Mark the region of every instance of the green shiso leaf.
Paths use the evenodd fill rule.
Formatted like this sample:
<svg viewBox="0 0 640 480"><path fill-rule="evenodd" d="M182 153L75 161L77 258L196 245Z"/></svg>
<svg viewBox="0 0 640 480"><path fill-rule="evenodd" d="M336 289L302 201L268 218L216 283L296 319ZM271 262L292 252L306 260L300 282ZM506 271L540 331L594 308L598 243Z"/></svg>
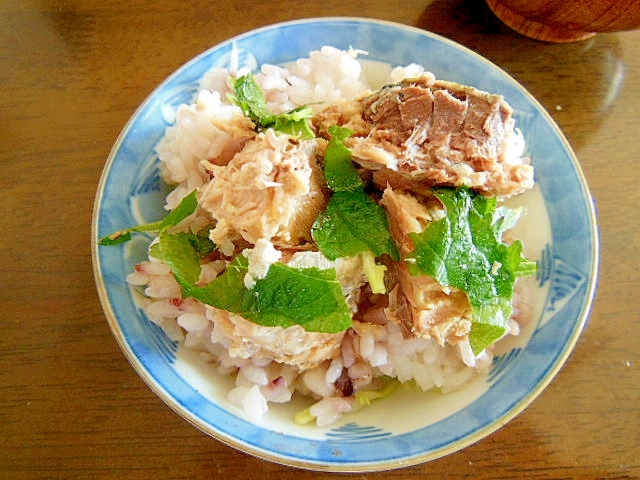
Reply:
<svg viewBox="0 0 640 480"><path fill-rule="evenodd" d="M190 234L190 240L192 244L196 250L199 257L202 258L207 256L215 251L217 247L215 243L209 238L209 233L212 228L213 227L209 226L202 229L195 234Z"/></svg>
<svg viewBox="0 0 640 480"><path fill-rule="evenodd" d="M315 268L295 269L280 263L272 264L265 278L257 280L254 288L246 289L244 278L248 271L248 260L240 255L231 262L224 273L207 285L197 285L201 270L197 247L189 234L172 234L162 233L151 248L151 255L169 264L186 297L192 297L206 304L235 313L262 326L277 326L285 328L299 324L308 331L328 333L340 332L350 327L352 322L349 306L346 302L335 269L322 270Z"/></svg>
<svg viewBox="0 0 640 480"><path fill-rule="evenodd" d="M198 204L196 189L189 194L183 198L179 205L173 210L161 221L159 230L163 231L169 228L177 225L196 211Z"/></svg>
<svg viewBox="0 0 640 480"><path fill-rule="evenodd" d="M335 192L351 191L363 189L364 185L353 164L351 152L344 144L344 140L351 136L354 133L349 129L332 125L329 129L331 136L325 155L324 162L324 172L327 183L330 189Z"/></svg>
<svg viewBox="0 0 640 480"><path fill-rule="evenodd" d="M385 210L362 190L335 192L332 196L324 212L318 215L312 227L312 236L320 251L330 260L334 260L340 257L352 257L362 252L372 251L376 257L386 254L397 260L400 256L388 230L388 222Z"/></svg>
<svg viewBox="0 0 640 480"><path fill-rule="evenodd" d="M304 140L309 140L315 138L315 134L311 127L310 120L313 114L313 110L308 106L302 106L290 111L276 116L275 121L272 126L275 131L289 135L291 137Z"/></svg>
<svg viewBox="0 0 640 480"><path fill-rule="evenodd" d="M275 115L267 108L264 94L262 90L255 80L255 78L252 74L248 74L233 81L232 85L235 96L231 97L242 110L244 115L258 125L263 126L269 125L275 123Z"/></svg>
<svg viewBox="0 0 640 480"><path fill-rule="evenodd" d="M335 333L345 330L351 326L352 321L350 311L334 269L305 268L301 269L292 268L280 263L271 264L268 275L262 280L257 280L256 285L244 295L242 309L239 314L261 325L286 327L298 324L303 326L308 331Z"/></svg>
<svg viewBox="0 0 640 480"><path fill-rule="evenodd" d="M504 207L496 208L496 199L477 194L468 189L437 188L434 192L446 209L446 216L430 224L421 234L410 234L416 249L407 257L415 260L411 268L413 274L426 274L436 279L440 284L457 288L467 293L472 309L472 325L470 340L473 351L477 354L504 335L507 329L507 322L512 310L511 302L516 279L520 276L535 273L535 264L522 256L522 244L518 241L508 244L502 240L502 234L516 222L519 212Z"/></svg>
<svg viewBox="0 0 640 480"><path fill-rule="evenodd" d="M165 231L170 228L177 225L196 211L198 203L196 190L194 190L184 198L178 206L173 210L162 220L141 225L118 231L99 239L98 245L116 245L124 243L131 239L133 233L150 232L160 232Z"/></svg>
<svg viewBox="0 0 640 480"><path fill-rule="evenodd" d="M264 93L252 74L248 74L232 81L233 94L230 99L241 108L244 115L253 121L260 130L272 128L277 132L282 133L298 139L312 139L316 137L311 126L312 109L308 106L302 106L281 114L275 114L268 109Z"/></svg>
<svg viewBox="0 0 640 480"><path fill-rule="evenodd" d="M329 128L331 137L324 160L324 171L326 180L333 193L325 210L318 215L312 227L312 237L320 250L330 261L342 257L352 257L370 250L376 257L387 254L398 261L399 255L388 228L388 220L384 208L377 204L364 190L364 185L353 164L350 150L343 143L352 133L349 129L335 126Z"/></svg>
<svg viewBox="0 0 640 480"><path fill-rule="evenodd" d="M193 234L183 232L174 234L170 234L163 232L159 234L157 241L152 244L149 252L151 256L168 264L177 280L182 286L189 285L194 285L198 282L201 270L200 259L197 246Z"/></svg>

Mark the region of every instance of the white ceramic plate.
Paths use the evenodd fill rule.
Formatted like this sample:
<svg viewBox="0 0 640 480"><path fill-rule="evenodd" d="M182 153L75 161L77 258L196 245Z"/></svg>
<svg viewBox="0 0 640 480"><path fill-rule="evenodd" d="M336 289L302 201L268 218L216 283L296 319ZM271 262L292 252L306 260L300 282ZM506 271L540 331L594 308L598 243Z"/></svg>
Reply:
<svg viewBox="0 0 640 480"><path fill-rule="evenodd" d="M96 197L93 221L93 256L96 284L108 322L125 355L147 384L176 412L208 434L233 447L265 459L302 468L332 471L374 471L416 464L450 454L489 435L525 409L549 383L567 359L585 325L595 289L598 257L598 241L593 203L576 158L556 125L534 98L502 70L480 56L451 41L419 29L386 22L352 18L331 18L296 21L262 28L221 43L188 62L167 79L142 104L124 128L107 161ZM534 319L522 335L501 343L489 375L479 377L466 388L446 395L402 390L327 428L294 425L292 415L307 405L302 398L287 405L273 405L261 423L253 424L225 399L233 379L215 375L192 354L172 342L142 313L125 279L137 261L144 260L148 239L140 238L123 246L97 247L97 239L114 231L165 216L162 207L167 188L161 181L154 149L179 104L193 101L199 78L213 66L227 67L237 49L241 65L254 68L265 63L283 64L307 55L325 44L344 49L351 47L367 51L367 69L372 76L382 67L420 63L439 78L502 94L514 109L518 127L522 130L535 166L536 188L519 199L529 212L518 227L529 257L538 261L538 277L526 279Z"/></svg>

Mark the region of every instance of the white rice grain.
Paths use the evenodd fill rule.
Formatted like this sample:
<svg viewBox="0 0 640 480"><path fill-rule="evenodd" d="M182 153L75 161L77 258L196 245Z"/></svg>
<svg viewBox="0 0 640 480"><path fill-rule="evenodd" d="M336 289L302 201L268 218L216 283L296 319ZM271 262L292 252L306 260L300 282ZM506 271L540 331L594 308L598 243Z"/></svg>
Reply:
<svg viewBox="0 0 640 480"><path fill-rule="evenodd" d="M325 382L326 372L326 365L324 368L321 366L305 371L302 375L302 381L305 387L311 392L319 397L327 397L333 395L335 392L335 388L332 384Z"/></svg>
<svg viewBox="0 0 640 480"><path fill-rule="evenodd" d="M250 387L243 386L232 389L229 393L227 398L232 403L242 407L244 413L248 416L250 421L257 423L268 410L267 401L256 384Z"/></svg>
<svg viewBox="0 0 640 480"><path fill-rule="evenodd" d="M182 294L180 286L177 282L174 277L170 275L163 276L151 277L147 286L144 292L147 297L152 298L164 299L171 298L179 298Z"/></svg>
<svg viewBox="0 0 640 480"><path fill-rule="evenodd" d="M349 331L345 336L343 341L341 345L341 350L342 362L344 367L348 368L354 364L356 360L356 352L354 347L353 338L355 334Z"/></svg>
<svg viewBox="0 0 640 480"><path fill-rule="evenodd" d="M362 357L368 359L373 354L375 347L375 340L374 336L370 333L360 334L359 345L359 352Z"/></svg>
<svg viewBox="0 0 640 480"><path fill-rule="evenodd" d="M424 364L432 364L441 361L443 357L443 352L441 347L437 343L433 341L428 341L430 342L425 342L425 346L420 355L421 362Z"/></svg>
<svg viewBox="0 0 640 480"><path fill-rule="evenodd" d="M152 302L146 309L146 313L150 316L155 318L159 317L170 318L176 318L181 315L182 311L179 307L168 299Z"/></svg>
<svg viewBox="0 0 640 480"><path fill-rule="evenodd" d="M325 382L328 384L333 384L341 376L344 366L341 357L335 357L330 363L325 374Z"/></svg>
<svg viewBox="0 0 640 480"><path fill-rule="evenodd" d="M468 366L473 367L476 365L477 361L475 354L474 354L468 338L465 338L457 344L459 350L460 356L464 364Z"/></svg>
<svg viewBox="0 0 640 480"><path fill-rule="evenodd" d="M206 317L200 314L192 313L185 313L177 316L177 323L188 332L200 332L208 328L210 323Z"/></svg>
<svg viewBox="0 0 640 480"><path fill-rule="evenodd" d="M248 260L248 271L244 278L245 286L249 289L253 288L257 280L264 279L268 272L271 265L276 262L282 257L282 253L276 249L271 241L265 238L259 238L252 249L245 249L242 253Z"/></svg>
<svg viewBox="0 0 640 480"><path fill-rule="evenodd" d="M268 384L269 380L266 371L262 368L257 366L252 363L248 363L241 367L238 373L237 382L238 385L254 385L264 386Z"/></svg>
<svg viewBox="0 0 640 480"><path fill-rule="evenodd" d="M373 367L379 367L388 364L388 354L387 349L380 343L376 344L372 353L368 358L369 363Z"/></svg>
<svg viewBox="0 0 640 480"><path fill-rule="evenodd" d="M417 361L413 362L414 372L413 378L418 386L424 391L427 391L435 387L435 383L431 374L431 370L429 368L425 368L425 365Z"/></svg>
<svg viewBox="0 0 640 480"><path fill-rule="evenodd" d="M310 407L310 412L316 419L316 424L321 427L332 424L343 414L351 411L352 407L350 400L343 397L328 397L321 400Z"/></svg>
<svg viewBox="0 0 640 480"><path fill-rule="evenodd" d="M396 355L398 354L392 356L391 364L392 362L394 369L393 375L397 377L400 382L405 382L411 380L413 377L413 371L411 359L405 355Z"/></svg>

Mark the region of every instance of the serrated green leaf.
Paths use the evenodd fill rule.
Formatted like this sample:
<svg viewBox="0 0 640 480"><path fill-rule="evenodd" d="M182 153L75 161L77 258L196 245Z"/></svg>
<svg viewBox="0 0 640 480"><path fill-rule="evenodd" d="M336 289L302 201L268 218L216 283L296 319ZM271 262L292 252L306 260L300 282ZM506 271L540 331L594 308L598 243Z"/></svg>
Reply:
<svg viewBox="0 0 640 480"><path fill-rule="evenodd" d="M269 111L266 105L266 100L262 90L255 80L255 78L252 74L248 74L233 81L233 88L235 96L232 97L235 102L241 109L246 117L250 118L256 124L262 126L270 125L275 122L275 115Z"/></svg>
<svg viewBox="0 0 640 480"><path fill-rule="evenodd" d="M329 129L331 136L325 155L324 162L324 172L327 183L330 189L335 192L350 191L362 189L364 185L353 164L352 159L352 155L350 149L344 145L344 141L354 133L349 129L332 125Z"/></svg>
<svg viewBox="0 0 640 480"><path fill-rule="evenodd" d="M198 203L196 190L194 190L184 198L177 207L173 210L162 220L140 225L112 233L98 240L98 245L116 245L124 243L131 239L133 233L152 232L161 232L177 225L196 211Z"/></svg>
<svg viewBox="0 0 640 480"><path fill-rule="evenodd" d="M416 249L407 257L415 260L415 264L410 266L412 273L430 275L444 286L454 287L467 293L472 309L472 327L469 339L476 355L505 334L507 327L507 322L512 310L511 302L517 277L535 272L535 267L522 256L522 242L505 243L501 238L505 230L512 227L517 219L516 213L504 207L496 208L496 199L477 194L468 189L437 188L433 191L445 207L446 216L432 223L420 234L410 234Z"/></svg>
<svg viewBox="0 0 640 480"><path fill-rule="evenodd" d="M271 264L268 274L264 279L256 281L256 285L245 294L242 312L235 312L263 326L280 326L285 328L297 324L302 326L308 331L334 333L345 330L351 326L351 315L340 284L335 269L322 270L315 268L294 269L280 263Z"/></svg>
<svg viewBox="0 0 640 480"><path fill-rule="evenodd" d="M248 74L232 81L232 85L234 93L231 97L232 101L238 105L246 116L254 122L260 130L271 128L277 132L285 134L297 139L312 139L316 137L311 126L311 118L314 111L308 106L302 106L281 114L275 114L268 109L264 93L252 74Z"/></svg>
<svg viewBox="0 0 640 480"><path fill-rule="evenodd" d="M183 198L179 205L173 210L160 222L159 231L163 231L168 229L177 225L194 213L196 211L198 204L197 192L194 190Z"/></svg>
<svg viewBox="0 0 640 480"><path fill-rule="evenodd" d="M311 127L310 119L314 113L311 108L307 106L301 106L289 112L276 116L273 125L273 129L278 132L286 134L294 138L305 140L309 140L315 138L315 134Z"/></svg>
<svg viewBox="0 0 640 480"><path fill-rule="evenodd" d="M200 260L196 247L193 242L193 234L183 233L169 234L164 232L159 234L157 241L151 245L150 250L151 256L168 264L180 284L196 284L200 276L201 269Z"/></svg>
<svg viewBox="0 0 640 480"><path fill-rule="evenodd" d="M158 241L152 247L151 254L169 265L185 296L194 298L206 304L235 313L261 326L277 326L285 328L299 324L308 331L331 333L343 331L350 327L352 322L350 310L337 277L335 269L322 270L315 268L295 269L280 263L272 264L265 278L257 280L253 289L247 289L244 282L248 269L248 260L240 255L231 262L224 273L205 286L197 285L201 268L197 249L193 242L193 237L188 234L171 234L160 234Z"/></svg>
<svg viewBox="0 0 640 480"><path fill-rule="evenodd" d="M341 257L352 257L358 254L369 250L373 252L376 257L386 254L397 260L400 256L388 230L388 222L385 210L372 199L362 189L353 191L337 192L332 195L325 211L318 216L312 227L312 236L321 252L331 261Z"/></svg>

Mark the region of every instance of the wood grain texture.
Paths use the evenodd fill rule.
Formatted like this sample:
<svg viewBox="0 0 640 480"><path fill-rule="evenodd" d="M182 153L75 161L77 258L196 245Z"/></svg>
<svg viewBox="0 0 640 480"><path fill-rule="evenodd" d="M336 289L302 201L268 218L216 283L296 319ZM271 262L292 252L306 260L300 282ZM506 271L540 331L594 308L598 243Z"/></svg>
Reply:
<svg viewBox="0 0 640 480"><path fill-rule="evenodd" d="M570 42L588 38L596 33L632 30L640 27L640 3L634 0L487 0L488 5L498 18L518 32L536 39L555 42Z"/></svg>
<svg viewBox="0 0 640 480"><path fill-rule="evenodd" d="M522 37L500 23L483 3L476 0L408 0L403 2L339 0L320 2L257 1L99 0L4 0L0 5L0 206L2 221L0 251L0 479L124 479L273 478L298 480L332 478L336 475L300 471L249 457L205 436L166 407L140 380L116 345L101 310L93 282L90 252L91 209L102 167L117 136L131 114L160 81L193 56L227 38L259 26L290 19L331 15L372 17L413 25L447 36L494 61L521 82L548 109L574 147L597 204L601 239L601 275L592 317L568 363L544 393L527 410L491 436L462 451L436 461L401 470L348 477L362 478L623 479L640 478L640 350L639 321L640 275L637 262L640 245L640 169L640 32L607 33L579 43L550 45Z"/></svg>

